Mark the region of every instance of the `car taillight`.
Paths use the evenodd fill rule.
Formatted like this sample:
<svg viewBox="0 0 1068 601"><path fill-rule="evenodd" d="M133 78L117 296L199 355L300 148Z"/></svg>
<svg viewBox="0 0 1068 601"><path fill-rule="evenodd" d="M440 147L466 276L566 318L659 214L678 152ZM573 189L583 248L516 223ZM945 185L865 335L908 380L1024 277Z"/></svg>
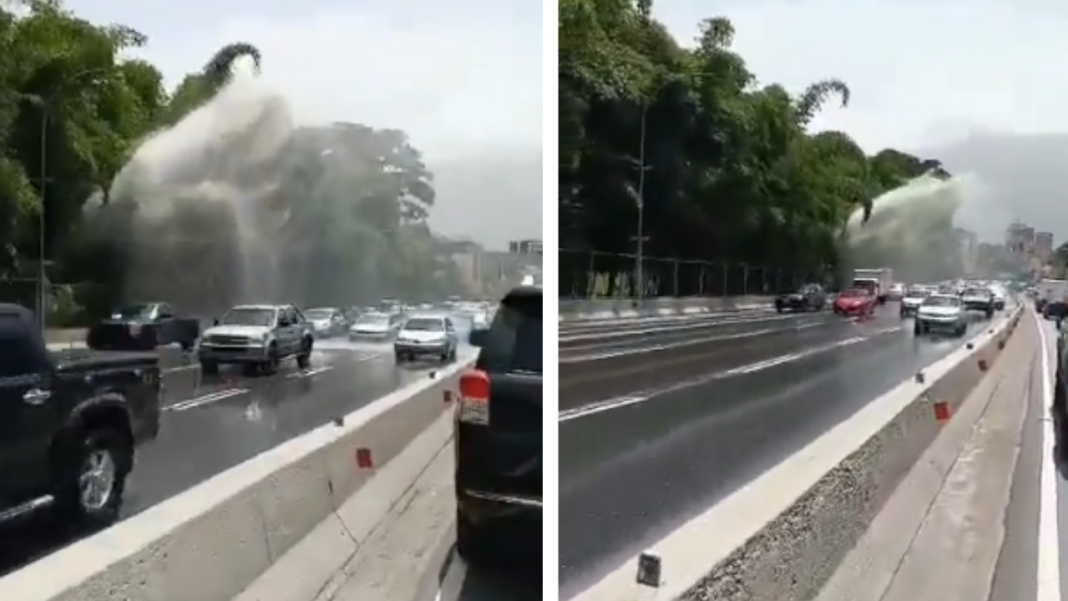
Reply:
<svg viewBox="0 0 1068 601"><path fill-rule="evenodd" d="M484 372L479 370L465 372L460 378L460 391L458 409L458 420L464 423L485 425L489 424L490 415L489 411L490 383L488 375Z"/></svg>

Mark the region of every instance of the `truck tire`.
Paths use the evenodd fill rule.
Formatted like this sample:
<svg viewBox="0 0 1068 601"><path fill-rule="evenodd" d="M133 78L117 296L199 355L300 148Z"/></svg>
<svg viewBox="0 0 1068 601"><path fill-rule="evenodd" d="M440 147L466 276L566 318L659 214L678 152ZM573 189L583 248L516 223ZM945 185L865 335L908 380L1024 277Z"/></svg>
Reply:
<svg viewBox="0 0 1068 601"><path fill-rule="evenodd" d="M277 344L272 342L268 350L268 359L256 365L258 373L265 375L274 375L278 370L281 359L279 355Z"/></svg>
<svg viewBox="0 0 1068 601"><path fill-rule="evenodd" d="M200 363L202 375L217 375L219 372L219 366L218 362L201 360Z"/></svg>
<svg viewBox="0 0 1068 601"><path fill-rule="evenodd" d="M296 358L297 364L299 369L308 369L312 363L310 361L313 348L313 342L309 337L302 340L302 348Z"/></svg>
<svg viewBox="0 0 1068 601"><path fill-rule="evenodd" d="M462 512L457 511L456 522L456 550L458 554L466 563L477 568L483 568L489 566L497 554L490 544L486 531L470 521Z"/></svg>
<svg viewBox="0 0 1068 601"><path fill-rule="evenodd" d="M129 436L119 431L108 428L94 428L84 433L76 439L60 443L65 448L57 449L54 468L55 473L53 510L64 523L80 528L95 530L106 527L118 520L122 506L126 480L133 466L133 446Z"/></svg>
<svg viewBox="0 0 1068 601"><path fill-rule="evenodd" d="M914 335L919 336L925 333L925 329L922 323L915 320L913 330Z"/></svg>

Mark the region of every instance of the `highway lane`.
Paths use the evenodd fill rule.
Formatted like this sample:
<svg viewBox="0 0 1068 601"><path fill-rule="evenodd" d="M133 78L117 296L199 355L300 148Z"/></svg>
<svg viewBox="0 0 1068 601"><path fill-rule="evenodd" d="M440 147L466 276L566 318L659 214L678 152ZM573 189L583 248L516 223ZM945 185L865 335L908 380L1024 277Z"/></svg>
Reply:
<svg viewBox="0 0 1068 601"><path fill-rule="evenodd" d="M426 364L395 366L390 345L352 344L345 341L318 342L311 368L304 373L287 360L277 374L267 377L244 377L239 370L226 370L217 377L202 377L197 367L174 364L165 372L162 427L159 438L139 450L135 470L128 481L124 518L142 511L268 449L355 410L411 382L427 377L435 366ZM37 516L21 524L13 525L0 540L0 575L72 542L76 536Z"/></svg>
<svg viewBox="0 0 1068 601"><path fill-rule="evenodd" d="M794 332L753 336L745 342L685 346L678 349L649 353L629 366L637 375L578 366L568 379L561 365L560 480L560 563L561 597L567 598L750 480L918 370L958 347L963 341L949 338L913 338L910 321L901 321L892 305L875 319L858 323L834 319ZM585 373L606 373L601 380L580 382ZM612 383L624 378L631 392L620 393ZM971 326L972 334L985 321Z"/></svg>
<svg viewBox="0 0 1068 601"><path fill-rule="evenodd" d="M826 323L836 318L827 312L810 314L762 315L693 318L665 323L661 322L621 325L609 331L585 332L576 334L560 332L560 364L586 363L593 359L614 358L626 355L635 355L648 350L658 350L665 346L687 343L716 342L744 338L772 331L787 331L815 323Z"/></svg>
<svg viewBox="0 0 1068 601"><path fill-rule="evenodd" d="M658 332L584 339L583 349L561 348L560 379L561 411L571 411L624 397L630 397L665 383L677 383L776 357L835 340L858 327L857 323L829 314L801 314L782 316L768 316L738 320L693 320L668 329L661 336Z"/></svg>

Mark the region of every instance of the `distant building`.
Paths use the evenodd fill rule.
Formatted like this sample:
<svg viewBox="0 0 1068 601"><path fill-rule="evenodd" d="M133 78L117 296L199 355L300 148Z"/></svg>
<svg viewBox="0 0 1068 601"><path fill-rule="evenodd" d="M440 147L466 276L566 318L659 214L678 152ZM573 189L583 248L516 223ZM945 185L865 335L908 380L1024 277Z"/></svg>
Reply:
<svg viewBox="0 0 1068 601"><path fill-rule="evenodd" d="M1054 248L1053 234L1050 232L1036 232L1034 242L1034 255L1044 264L1049 261L1053 254Z"/></svg>
<svg viewBox="0 0 1068 601"><path fill-rule="evenodd" d="M509 252L514 254L533 255L542 255L542 241L539 239L526 239L528 240L509 241Z"/></svg>
<svg viewBox="0 0 1068 601"><path fill-rule="evenodd" d="M1033 250L1035 233L1033 228L1017 220L1008 227L1006 231L1005 245L1009 252L1022 256L1028 255Z"/></svg>

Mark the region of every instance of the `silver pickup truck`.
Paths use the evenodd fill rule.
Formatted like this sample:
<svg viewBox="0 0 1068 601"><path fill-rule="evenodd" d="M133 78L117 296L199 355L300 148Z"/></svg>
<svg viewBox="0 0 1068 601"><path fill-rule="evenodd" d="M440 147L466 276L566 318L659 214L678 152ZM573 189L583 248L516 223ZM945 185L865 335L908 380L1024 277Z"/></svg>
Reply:
<svg viewBox="0 0 1068 601"><path fill-rule="evenodd" d="M242 364L248 371L266 374L274 373L282 360L294 358L301 369L309 367L314 341L314 336L311 326L300 311L292 305L240 305L232 308L203 333L198 351L199 361L204 374L218 373L219 367L225 364Z"/></svg>

